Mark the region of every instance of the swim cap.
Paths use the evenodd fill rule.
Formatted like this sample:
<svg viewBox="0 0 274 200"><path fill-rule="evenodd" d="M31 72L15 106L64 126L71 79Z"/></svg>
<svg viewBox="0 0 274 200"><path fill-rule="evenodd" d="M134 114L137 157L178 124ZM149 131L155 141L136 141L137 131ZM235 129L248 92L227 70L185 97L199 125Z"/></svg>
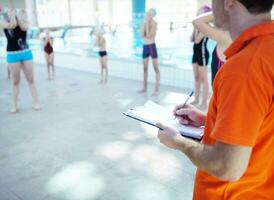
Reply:
<svg viewBox="0 0 274 200"><path fill-rule="evenodd" d="M154 8L150 8L147 12L148 13L152 12L154 18L155 16L156 18L157 12Z"/></svg>
<svg viewBox="0 0 274 200"><path fill-rule="evenodd" d="M206 5L202 7L199 9L203 12L201 13L206 13L212 11L212 9L208 6Z"/></svg>

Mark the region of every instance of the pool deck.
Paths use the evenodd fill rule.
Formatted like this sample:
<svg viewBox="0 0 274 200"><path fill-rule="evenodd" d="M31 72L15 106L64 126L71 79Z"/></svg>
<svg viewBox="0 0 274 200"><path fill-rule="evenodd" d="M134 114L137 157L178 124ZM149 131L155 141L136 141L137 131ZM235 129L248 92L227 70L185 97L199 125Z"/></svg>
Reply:
<svg viewBox="0 0 274 200"><path fill-rule="evenodd" d="M190 63L188 65L182 66L179 68L175 66L160 65L161 77L161 84L163 85L183 88L191 90L194 88L194 81L192 67ZM98 57L93 57L81 56L74 54L69 53L65 53L55 52L55 62L57 67L92 73L99 74L100 70L98 66ZM140 81L143 79L143 66L141 61L114 59L109 58L108 63L109 75L113 77L122 78L131 80ZM44 53L39 50L33 50L34 60L35 63L44 65L45 63ZM151 84L155 82L155 74L153 68L152 63L150 63L149 68L149 75L148 80ZM6 53L5 49L0 47L0 65L6 58ZM208 72L208 77L210 81L210 72Z"/></svg>
<svg viewBox="0 0 274 200"><path fill-rule="evenodd" d="M100 77L96 74L57 67L57 76L55 81L47 81L46 76L46 67L42 65L35 65L35 74L42 110L38 112L31 110L31 99L23 74L19 102L20 112L16 115L8 113L11 94L10 83L6 78L6 67L0 62L0 171L0 200L118 200L190 200L192 196L195 168L187 158L181 153L168 149L160 144L156 137L157 129L138 123L123 116L122 112L131 107L143 104L150 99L172 108L175 104L183 102L186 97L183 93L183 89L164 86L159 97L154 98L150 96L154 85L150 85L150 93L146 95L139 95L135 93L140 87L142 82L110 77L108 85L103 86L96 83Z"/></svg>

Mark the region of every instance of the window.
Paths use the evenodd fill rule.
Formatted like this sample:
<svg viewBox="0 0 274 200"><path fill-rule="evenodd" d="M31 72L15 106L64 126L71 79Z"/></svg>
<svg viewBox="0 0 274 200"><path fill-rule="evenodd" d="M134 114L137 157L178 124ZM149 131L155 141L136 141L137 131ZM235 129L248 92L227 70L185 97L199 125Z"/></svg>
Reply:
<svg viewBox="0 0 274 200"><path fill-rule="evenodd" d="M69 9L67 0L36 0L37 11L38 25L40 27L57 27L67 25L69 24L69 20L68 9Z"/></svg>

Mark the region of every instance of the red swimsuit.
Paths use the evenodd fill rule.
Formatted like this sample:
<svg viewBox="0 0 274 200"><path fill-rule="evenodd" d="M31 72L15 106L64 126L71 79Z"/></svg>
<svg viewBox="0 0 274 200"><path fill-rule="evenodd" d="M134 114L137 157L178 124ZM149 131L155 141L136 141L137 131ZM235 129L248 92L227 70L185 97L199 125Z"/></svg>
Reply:
<svg viewBox="0 0 274 200"><path fill-rule="evenodd" d="M47 43L44 48L45 53L47 53L49 55L53 52L53 48L50 43L51 42L47 42Z"/></svg>

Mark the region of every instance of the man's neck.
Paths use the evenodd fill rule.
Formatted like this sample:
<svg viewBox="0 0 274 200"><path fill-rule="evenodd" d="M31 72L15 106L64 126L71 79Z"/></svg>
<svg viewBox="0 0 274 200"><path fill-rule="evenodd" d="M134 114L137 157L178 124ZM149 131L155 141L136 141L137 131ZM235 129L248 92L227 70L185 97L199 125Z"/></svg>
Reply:
<svg viewBox="0 0 274 200"><path fill-rule="evenodd" d="M265 13L267 14L253 15L249 14L248 16L244 15L239 16L235 16L235 15L231 17L230 28L230 33L233 40L234 40L242 33L246 30L257 25L269 22L271 22L271 14L269 13Z"/></svg>

